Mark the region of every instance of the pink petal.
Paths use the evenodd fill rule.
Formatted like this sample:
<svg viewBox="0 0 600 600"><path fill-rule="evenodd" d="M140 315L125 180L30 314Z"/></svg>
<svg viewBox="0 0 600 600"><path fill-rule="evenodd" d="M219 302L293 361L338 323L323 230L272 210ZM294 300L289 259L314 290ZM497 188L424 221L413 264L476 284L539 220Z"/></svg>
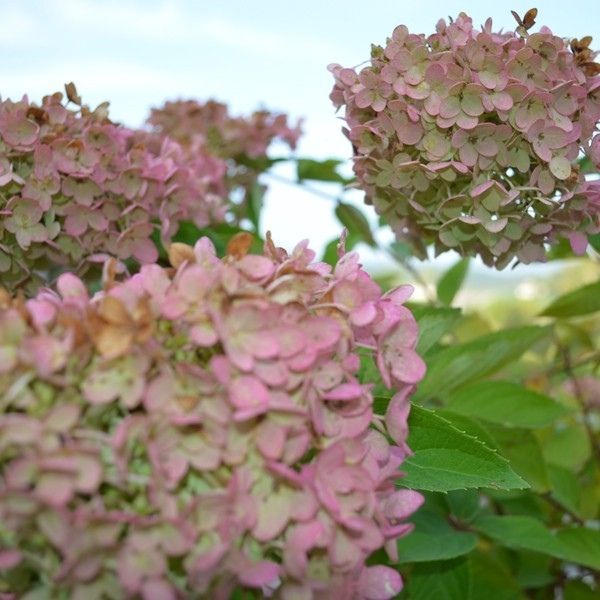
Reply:
<svg viewBox="0 0 600 600"><path fill-rule="evenodd" d="M398 572L392 568L385 566L377 565L379 566L366 567L362 572L359 580L358 589L360 597L366 600L389 600L395 597L403 588L403 582L402 578Z"/></svg>
<svg viewBox="0 0 600 600"><path fill-rule="evenodd" d="M98 459L93 456L80 455L76 457L78 465L78 477L75 485L79 491L88 494L94 493L100 484L103 473L102 466Z"/></svg>
<svg viewBox="0 0 600 600"><path fill-rule="evenodd" d="M362 386L358 383L344 383L331 390L324 394L324 398L327 400L336 401L344 401L353 400L361 397L364 394Z"/></svg>
<svg viewBox="0 0 600 600"><path fill-rule="evenodd" d="M402 382L413 384L418 382L424 377L426 369L426 365L420 356L412 350L406 348L401 350L399 354L395 358L391 365L391 372L393 377Z"/></svg>
<svg viewBox="0 0 600 600"><path fill-rule="evenodd" d="M500 219L492 220L488 221L484 223L484 228L488 231L493 233L497 233L501 231L505 228L508 223L508 219L505 217Z"/></svg>
<svg viewBox="0 0 600 600"><path fill-rule="evenodd" d="M69 235L75 236L79 236L83 234L87 229L88 225L87 220L84 215L79 213L80 214L76 214L68 215L66 219L64 224L65 230Z"/></svg>
<svg viewBox="0 0 600 600"><path fill-rule="evenodd" d="M583 255L587 248L588 242L588 238L583 234L579 232L571 232L568 236L571 247L574 253L578 255Z"/></svg>
<svg viewBox="0 0 600 600"><path fill-rule="evenodd" d="M38 498L53 506L60 507L66 505L73 496L73 480L72 476L58 473L43 473L38 480L36 487L36 494Z"/></svg>
<svg viewBox="0 0 600 600"><path fill-rule="evenodd" d="M64 300L72 302L81 308L83 308L88 301L89 297L86 287L80 279L71 273L65 273L60 275L57 281L57 289Z"/></svg>
<svg viewBox="0 0 600 600"><path fill-rule="evenodd" d="M42 326L51 322L55 317L57 310L56 306L49 301L42 298L35 298L27 301L26 306L32 318L37 326Z"/></svg>
<svg viewBox="0 0 600 600"><path fill-rule="evenodd" d="M142 263L153 263L157 261L158 257L158 251L154 243L151 239L137 239L133 248L133 256Z"/></svg>
<svg viewBox="0 0 600 600"><path fill-rule="evenodd" d="M377 310L374 302L371 301L366 303L351 311L350 315L350 319L354 325L359 327L363 327L369 324L376 318L377 314Z"/></svg>
<svg viewBox="0 0 600 600"><path fill-rule="evenodd" d="M419 493L413 490L405 489L401 489L396 491L384 501L383 510L387 518L395 520L401 520L405 519L415 512L424 502L424 497Z"/></svg>
<svg viewBox="0 0 600 600"><path fill-rule="evenodd" d="M406 440L408 433L408 426L407 421L410 410L410 403L408 399L411 388L406 388L393 396L388 405L385 417L385 421L388 432L392 438L398 445L403 446Z"/></svg>
<svg viewBox="0 0 600 600"><path fill-rule="evenodd" d="M20 563L22 559L22 555L20 551L15 549L11 549L7 550L0 550L0 570L4 570L11 569Z"/></svg>
<svg viewBox="0 0 600 600"><path fill-rule="evenodd" d="M492 101L494 105L498 110L503 111L507 111L511 109L513 105L513 100L509 93L502 91L504 92L498 92L492 95Z"/></svg>
<svg viewBox="0 0 600 600"><path fill-rule="evenodd" d="M219 340L218 335L211 323L207 322L194 325L190 330L190 339L196 344L203 347L209 347L215 344Z"/></svg>
<svg viewBox="0 0 600 600"><path fill-rule="evenodd" d="M177 597L171 585L164 580L153 578L145 581L142 585L141 592L141 596L143 600L175 600Z"/></svg>
<svg viewBox="0 0 600 600"><path fill-rule="evenodd" d="M259 427L256 436L256 442L258 447L261 452L267 459L276 460L280 458L284 448L286 432L286 428L270 420L265 420Z"/></svg>
<svg viewBox="0 0 600 600"><path fill-rule="evenodd" d="M306 344L306 337L299 328L291 326L282 326L276 330L280 356L287 358L296 354L304 348Z"/></svg>
<svg viewBox="0 0 600 600"><path fill-rule="evenodd" d="M275 333L270 331L262 331L248 337L248 342L246 346L253 356L263 359L267 359L275 357L278 353L279 349L279 345L277 337Z"/></svg>
<svg viewBox="0 0 600 600"><path fill-rule="evenodd" d="M241 376L234 380L229 387L229 398L232 404L237 408L243 409L251 407L262 406L266 407L269 400L269 394L268 390L260 380L253 376Z"/></svg>
<svg viewBox="0 0 600 600"><path fill-rule="evenodd" d="M385 298L389 298L396 304L402 304L411 297L414 291L414 287L411 285L402 285L389 291L384 295Z"/></svg>
<svg viewBox="0 0 600 600"><path fill-rule="evenodd" d="M252 255L246 255L236 263L238 267L249 279L258 280L270 277L273 273L275 269L275 265L270 258L264 256Z"/></svg>
<svg viewBox="0 0 600 600"><path fill-rule="evenodd" d="M258 587L267 586L275 583L278 579L280 571L280 566L272 561L262 561L258 563L249 564L243 568L239 574L239 579L242 584L251 587Z"/></svg>
<svg viewBox="0 0 600 600"><path fill-rule="evenodd" d="M265 542L274 539L281 533L288 523L290 516L291 504L290 506L291 497L280 494L270 494L263 502L259 504L258 513L258 519L253 531L253 535L259 542Z"/></svg>
<svg viewBox="0 0 600 600"><path fill-rule="evenodd" d="M341 333L340 327L336 321L328 317L315 317L303 323L303 330L305 334L309 339L310 344L318 351L330 348L339 340Z"/></svg>

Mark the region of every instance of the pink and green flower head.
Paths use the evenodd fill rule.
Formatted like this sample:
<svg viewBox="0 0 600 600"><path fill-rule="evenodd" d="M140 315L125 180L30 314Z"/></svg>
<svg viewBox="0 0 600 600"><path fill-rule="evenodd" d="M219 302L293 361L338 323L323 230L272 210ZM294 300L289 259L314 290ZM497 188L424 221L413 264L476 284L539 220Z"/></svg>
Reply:
<svg viewBox="0 0 600 600"><path fill-rule="evenodd" d="M478 255L489 265L500 269L515 261L544 260L548 247L565 237L576 254L586 251L582 239L600 230L597 181L587 181L576 163L582 149L595 165L599 161L597 126L600 111L598 65L592 62L596 54L587 45L557 37L545 26L538 33L519 26L516 32L494 32L490 18L480 30L474 27L471 18L462 12L456 20L439 21L433 35L412 34L401 24L383 46L373 46L370 64L355 70L334 64L329 67L336 81L330 97L337 108L345 108L346 134L355 148L354 171L367 200L390 225L398 238L406 239L422 259L430 243L438 253L453 249L464 255ZM478 201L480 186L493 182L499 187L497 193L510 197L491 212Z"/></svg>
<svg viewBox="0 0 600 600"><path fill-rule="evenodd" d="M382 550L397 562L397 539L412 530L407 520L424 500L415 490L398 489L403 459L411 452L407 445L409 397L424 373L424 363L415 351L418 326L405 303L413 289L406 285L385 294L362 268L356 253L346 253L342 241L336 266L314 262L314 254L303 241L290 253L275 246L269 235L262 254L249 254L249 233L232 238L225 257L219 259L211 242L203 237L193 248L177 243L167 248L172 267L147 264L135 275L118 277L116 260L106 261L104 288L90 297L82 280L70 273L59 276L55 289L45 289L27 301L4 292L0 299L0 375L0 520L4 546L0 553L0 570L19 574L30 592L43 582L49 593L77 598L136 596L144 599L197 597L228 598L236 588L276 598L318 598L392 599L403 589L400 573L375 559ZM360 374L365 360L391 391L386 414L374 415L373 381ZM491 202L482 190L482 204Z"/></svg>

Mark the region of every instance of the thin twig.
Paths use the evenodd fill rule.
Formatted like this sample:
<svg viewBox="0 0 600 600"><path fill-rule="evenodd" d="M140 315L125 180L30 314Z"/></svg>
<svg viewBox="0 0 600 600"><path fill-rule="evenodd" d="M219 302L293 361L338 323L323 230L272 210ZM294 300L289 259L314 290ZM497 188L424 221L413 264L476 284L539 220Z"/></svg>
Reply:
<svg viewBox="0 0 600 600"><path fill-rule="evenodd" d="M547 502L554 508L560 512L568 514L571 518L581 526L585 526L585 521L554 498L548 493L544 494L541 494L540 497Z"/></svg>
<svg viewBox="0 0 600 600"><path fill-rule="evenodd" d="M562 345L559 339L556 339L557 346L563 357L564 363L564 370L572 383L575 394L574 395L580 405L583 416L583 424L590 439L590 443L596 456L600 461L600 441L597 434L593 430L589 421L589 409L583 393L571 362L571 357L568 348Z"/></svg>

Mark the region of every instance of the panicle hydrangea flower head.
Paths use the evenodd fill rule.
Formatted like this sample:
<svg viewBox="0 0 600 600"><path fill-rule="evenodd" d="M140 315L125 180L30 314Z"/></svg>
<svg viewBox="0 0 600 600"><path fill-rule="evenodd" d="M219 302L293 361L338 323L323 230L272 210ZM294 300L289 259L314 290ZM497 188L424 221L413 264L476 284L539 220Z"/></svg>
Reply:
<svg viewBox="0 0 600 600"><path fill-rule="evenodd" d="M161 224L163 240L167 241L182 219L192 220L200 227L224 220L226 209L224 179L226 164L218 158L199 152L191 158L176 141L119 126L108 119L107 105L103 104L93 111L82 105L75 92L71 108L59 92L44 98L39 106L25 98L15 102L8 99L0 102L0 272L3 284L11 289L28 281L33 287L58 268L69 268L81 273L89 266L89 259L101 260L106 254L123 260L132 257L142 263L151 263L157 259L157 250L150 237L155 227Z"/></svg>
<svg viewBox="0 0 600 600"><path fill-rule="evenodd" d="M301 120L292 126L285 114L274 113L266 110L258 110L247 116L232 116L226 104L211 100L202 103L195 100L167 101L161 108L153 109L147 123L155 133L175 139L193 156L200 152L212 155L227 162L228 169L226 181L229 194L231 211L239 221L251 215L251 206L258 187L264 191L264 186L258 182L259 174L270 166L268 150L276 141L294 150L301 134Z"/></svg>
<svg viewBox="0 0 600 600"><path fill-rule="evenodd" d="M539 32L494 32L490 18L479 31L464 12L452 22L439 21L433 35L411 34L403 24L396 28L384 47L373 46L370 64L359 70L330 64L336 83L330 98L336 106L345 108L346 134L354 147L354 168L360 187L366 191L366 199L390 225L398 237L409 241L420 258L426 257L426 244L433 243L438 254L452 248L464 255L480 255L486 264L502 269L515 258L524 263L545 259L546 247L561 237L568 239L575 252L584 252L588 234L599 231L599 183L586 181L575 163L581 150L587 149L600 115L600 69L593 61L595 54L588 48L591 38L569 43L543 26ZM594 157L598 156L598 141L590 145Z"/></svg>
<svg viewBox="0 0 600 600"><path fill-rule="evenodd" d="M410 451L406 444L409 395L425 368L415 349L418 328L411 313L403 304L413 290L407 285L383 295L352 253L345 255L342 242L337 266L313 262L314 254L303 241L289 254L268 240L262 255L248 255L249 239L242 234L231 241L226 258L218 259L211 241L203 237L193 248L177 243L168 248L172 269L150 264L128 279L116 282L113 262L106 263L104 289L90 298L82 281L70 273L59 276L55 292L46 288L29 300L0 293L0 568L9 574L14 567L32 575L21 579L27 589L38 582L76 598L138 596L146 600L192 597L229 598L235 587L253 589L273 598L393 598L403 583L397 571L382 565L366 566L366 558L382 547L395 560L397 539L412 528L405 520L422 504L422 497L412 490L397 488L400 465ZM373 414L372 382L359 380L361 361L375 360L383 381L396 391L384 416Z"/></svg>
<svg viewBox="0 0 600 600"><path fill-rule="evenodd" d="M276 140L284 142L294 150L301 134L300 123L291 127L285 114L278 114L265 110L254 111L249 117L235 117L229 114L228 106L212 99L204 103L193 100L166 101L163 107L152 109L148 122L155 130L180 142L185 146L200 145L206 147L210 153L225 159L234 159L243 155L252 158L265 157L269 146Z"/></svg>

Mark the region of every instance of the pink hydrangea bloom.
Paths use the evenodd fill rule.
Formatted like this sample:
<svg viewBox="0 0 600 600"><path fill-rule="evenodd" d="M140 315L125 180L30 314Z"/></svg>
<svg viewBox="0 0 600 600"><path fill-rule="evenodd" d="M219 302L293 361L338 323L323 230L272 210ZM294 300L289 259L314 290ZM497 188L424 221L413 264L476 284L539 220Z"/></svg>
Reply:
<svg viewBox="0 0 600 600"><path fill-rule="evenodd" d="M181 220L189 220L201 227L224 220L227 209L224 178L227 168L224 161L201 150L190 156L176 141L143 131L138 132L110 122L105 104L92 111L85 106L68 105L58 93L44 98L39 106L24 98L16 103L8 99L0 101L0 272L3 284L11 289L26 284L33 290L51 270L54 277L56 268L69 268L81 274L91 265L87 259L99 253L125 259L133 257L142 263L155 262L158 251L151 239L152 231L160 227L163 240L167 243Z"/></svg>
<svg viewBox="0 0 600 600"><path fill-rule="evenodd" d="M384 294L359 264L357 254L341 252L336 267L313 262L314 253L302 242L289 254L268 240L262 255L247 255L233 244L227 257L219 260L209 239L203 238L192 248L178 244L169 248L173 268L145 264L137 275L116 282L109 264L103 290L89 297L82 282L72 274L60 275L55 292L47 289L28 301L3 295L0 316L0 519L10 545L0 551L0 569L22 568L31 573L32 587L38 579L75 599L126 593L146 600L200 596L227 599L236 587L257 590L268 598L348 598L382 600L393 598L403 586L401 576L390 567L365 563L381 547L396 561L396 540L412 528L406 520L424 501L418 492L398 487L401 463L410 451L406 444L410 393L425 371L415 348L418 327L404 304L412 290L408 285ZM359 377L361 361L375 361L384 382L395 392L385 415L373 414L372 382Z"/></svg>
<svg viewBox="0 0 600 600"><path fill-rule="evenodd" d="M433 35L411 34L403 24L395 29L383 47L374 45L369 65L357 71L334 64L329 67L336 81L331 98L336 107L345 107L346 133L354 148L354 170L367 201L386 219L398 237L410 241L417 256L426 257L426 244L433 243L438 254L452 248L464 255L480 255L486 264L502 269L515 258L524 263L545 259L546 248L560 237L568 239L576 253L584 252L586 236L599 230L599 183L585 180L576 163L580 150L588 150L593 162L598 163L598 137L589 145L600 115L600 80L595 69L586 68L596 54L585 47L585 64L567 42L544 27L523 37L518 33L493 31L491 19L478 31L468 16L462 13L452 22L439 21Z"/></svg>
<svg viewBox="0 0 600 600"><path fill-rule="evenodd" d="M230 209L237 220L252 217L252 204L255 200L257 187L264 189L258 178L259 174L270 166L270 161L267 152L274 143L284 144L294 150L301 134L301 121L292 126L285 114L272 113L266 110L258 110L247 116L232 116L226 104L211 99L203 103L195 100L167 101L162 107L153 109L147 123L156 134L174 139L193 157L199 153L214 156L227 163L227 174L225 180L231 202Z"/></svg>
<svg viewBox="0 0 600 600"><path fill-rule="evenodd" d="M225 104L212 100L203 103L192 100L167 101L163 107L152 109L148 122L155 130L180 142L185 146L200 145L207 147L210 153L223 158L230 159L245 155L251 158L266 157L268 147L276 140L282 141L294 149L301 134L300 123L290 126L286 115L272 113L266 110L257 110L247 117L235 117L229 114L228 108Z"/></svg>

